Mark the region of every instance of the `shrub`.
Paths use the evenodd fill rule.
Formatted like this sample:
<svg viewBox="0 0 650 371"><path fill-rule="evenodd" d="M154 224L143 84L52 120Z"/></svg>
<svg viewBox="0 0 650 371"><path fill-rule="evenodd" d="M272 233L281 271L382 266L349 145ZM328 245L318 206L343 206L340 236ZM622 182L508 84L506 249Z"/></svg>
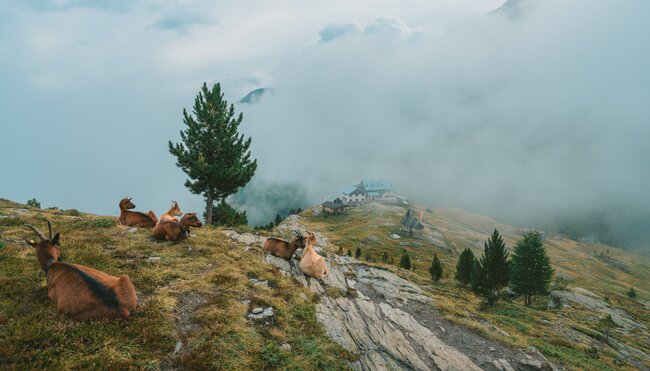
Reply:
<svg viewBox="0 0 650 371"><path fill-rule="evenodd" d="M68 209L63 212L63 214L71 216L79 216L81 215L79 211L76 209Z"/></svg>
<svg viewBox="0 0 650 371"><path fill-rule="evenodd" d="M41 207L41 203L34 198L29 200L28 199L27 204L28 206L40 209Z"/></svg>
<svg viewBox="0 0 650 371"><path fill-rule="evenodd" d="M568 280L565 278L559 275L557 275L551 288L553 290L566 290L568 285Z"/></svg>
<svg viewBox="0 0 650 371"><path fill-rule="evenodd" d="M362 254L361 249L360 247L357 247L355 253L355 258L358 259L361 255Z"/></svg>
<svg viewBox="0 0 650 371"><path fill-rule="evenodd" d="M4 242L2 241L0 241L0 249L4 248L5 246Z"/></svg>

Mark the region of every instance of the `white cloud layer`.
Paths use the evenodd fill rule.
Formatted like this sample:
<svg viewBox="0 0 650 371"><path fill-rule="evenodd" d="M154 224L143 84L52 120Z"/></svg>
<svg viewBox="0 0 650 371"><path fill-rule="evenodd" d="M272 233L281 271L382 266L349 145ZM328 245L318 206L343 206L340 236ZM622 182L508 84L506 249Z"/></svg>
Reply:
<svg viewBox="0 0 650 371"><path fill-rule="evenodd" d="M649 208L647 185L650 181L650 134L648 97L650 93L648 25L645 19L650 3L644 0L594 2L585 0L527 0L519 3L519 17L488 13L500 6L503 0L377 1L278 2L146 1L127 2L58 1L54 2L5 1L0 18L0 174L10 174L0 182L0 196L22 201L35 196L45 203L105 213L115 212L115 201L128 192L141 207L163 210L169 199L178 199L187 211L201 208L201 199L188 195L182 185L184 178L166 149L166 140L179 138L182 107L190 107L201 82L221 82L231 102L257 87L273 87L276 93L254 106L243 106L246 132L253 137L253 151L259 159L259 178L272 182L290 178L308 187L308 198L314 201L362 178L391 177L401 192L425 202L463 207L524 222L533 210L544 215L592 208L605 202Z"/></svg>

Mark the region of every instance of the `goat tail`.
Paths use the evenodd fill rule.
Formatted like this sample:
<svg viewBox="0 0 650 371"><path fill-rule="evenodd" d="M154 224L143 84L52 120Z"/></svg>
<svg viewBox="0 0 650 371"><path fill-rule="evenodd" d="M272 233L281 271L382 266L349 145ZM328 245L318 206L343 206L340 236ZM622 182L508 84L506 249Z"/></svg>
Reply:
<svg viewBox="0 0 650 371"><path fill-rule="evenodd" d="M150 217L154 222L154 223L158 223L158 219L154 213L154 212L150 210L148 213L148 214Z"/></svg>

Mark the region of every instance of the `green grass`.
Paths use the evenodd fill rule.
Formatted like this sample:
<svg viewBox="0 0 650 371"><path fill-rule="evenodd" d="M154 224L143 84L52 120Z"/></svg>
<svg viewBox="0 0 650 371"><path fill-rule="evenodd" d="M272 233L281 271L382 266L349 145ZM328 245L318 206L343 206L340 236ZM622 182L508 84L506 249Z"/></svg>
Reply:
<svg viewBox="0 0 650 371"><path fill-rule="evenodd" d="M275 268L264 263L261 248L245 252L241 246L227 238L218 229L209 227L193 230L198 236L176 244L153 242L148 230L140 229L135 233L127 233L127 228L116 225L114 218L84 215L74 219L55 210L31 210L16 217L4 218L0 233L4 247L0 249L0 369L159 369L171 366L182 369L346 369L351 355L327 337L315 316L313 294L292 279L280 275ZM46 283L32 248L22 241L22 237L33 236L23 223L31 223L46 232L45 217L52 221L54 232L61 232L61 249L66 261L99 269L113 275L129 274L138 294L138 305L134 318L118 321L76 321L58 313L54 303L48 299ZM251 322L245 315L255 306L274 306L275 318L268 324ZM0 214L11 215L16 205L0 199ZM250 285L249 276L271 281L271 288ZM179 354L172 354L178 341L183 345ZM291 344L291 351L286 352L280 348L283 343Z"/></svg>

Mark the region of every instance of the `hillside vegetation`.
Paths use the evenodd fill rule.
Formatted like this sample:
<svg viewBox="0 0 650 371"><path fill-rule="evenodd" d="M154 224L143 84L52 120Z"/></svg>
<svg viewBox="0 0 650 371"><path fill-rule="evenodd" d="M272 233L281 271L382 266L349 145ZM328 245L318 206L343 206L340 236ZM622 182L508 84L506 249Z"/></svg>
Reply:
<svg viewBox="0 0 650 371"><path fill-rule="evenodd" d="M317 297L290 278L279 276L273 267L264 263L260 249L249 250L225 237L220 229L209 227L193 230L196 235L181 243L160 243L150 240L149 231L118 226L113 217L103 217L71 211L41 210L0 199L0 368L38 369L42 368L75 369L261 369L265 368L342 369L349 354L325 335L315 316L314 303ZM48 300L46 282L32 248L23 241L23 237L33 238L25 222L45 230L44 217L52 222L54 230L61 233L61 249L66 261L99 269L113 275L128 274L135 285L138 295L138 307L134 318L122 321L75 321L57 313L54 303ZM249 320L246 315L255 307L273 307L275 315L271 320L260 322ZM255 284L255 280L268 281L266 285Z"/></svg>
<svg viewBox="0 0 650 371"><path fill-rule="evenodd" d="M345 215L329 215L307 212L303 213L303 223L310 229L323 231L338 248L338 253L346 254L349 249L354 256L357 248L361 250L360 258L370 264L388 269L427 288L446 318L474 329L480 333L520 348L534 346L551 360L570 369L630 369L650 367L650 313L648 301L650 297L650 259L608 246L577 242L559 235L545 235L544 242L556 274L566 279L569 286L558 295L571 298L567 292L579 298L593 299L599 309L619 311L633 319L639 326L618 326L613 332L615 338L606 344L598 322L606 312L572 302L563 302L558 309L548 309L548 297L536 297L531 307L525 307L520 297L502 300L492 307L485 306L480 299L453 279L458 256L464 248L469 247L477 257L481 255L484 242L496 227L503 235L508 250L512 251L515 242L526 230L502 224L488 218L452 208L435 208L423 213L424 232L411 236L400 228L400 221L408 209L404 207L373 204L349 210ZM434 285L428 271L434 252L442 260L444 271L443 279ZM415 269L408 271L397 267L404 250L408 252ZM631 298L626 295L630 287L634 287L639 296ZM388 263L383 263L382 254L388 257ZM397 240L390 237L394 234L401 235Z"/></svg>
<svg viewBox="0 0 650 371"><path fill-rule="evenodd" d="M322 304L355 299L355 295L343 298L326 284L324 293L314 294L314 284L306 284L266 262L259 244L264 238L250 234L251 230L243 227L241 235L211 227L195 229L189 239L180 243L155 243L147 230L117 226L114 217L89 215L72 210L42 210L0 199L0 368L217 369L344 369L359 358L326 336L319 310L336 310ZM295 228L308 228L329 242L320 245L332 269L334 260L365 273L367 266L378 268L375 273L391 271L423 288L428 308L406 305L415 320L432 327L437 315L450 333L456 327L463 339L472 339L472 349L431 327L446 344L472 356L478 346L508 353L499 343L534 354L537 350L560 367L573 370L591 369L596 370L649 369L650 365L650 288L650 260L609 246L576 242L558 235L545 235L544 242L556 273L568 281L568 287L555 287L552 309L548 307L549 298L540 296L527 308L519 297L509 297L490 307L453 279L456 262L461 251L468 246L480 257L483 242L496 227L502 233L509 251L525 230L501 224L489 218L454 209L431 209L423 214L424 232L411 236L399 228L406 207L371 204L336 216L322 215L317 208L305 210L300 217L289 218L273 232L286 236ZM32 248L21 239L32 234L23 224L27 222L44 229L44 217L52 221L55 231L61 233L64 260L93 267L114 275L129 274L138 291L138 307L134 318L123 321L75 321L57 313L54 303L47 299L46 283ZM428 271L434 252L442 260L443 278L434 285ZM274 308L274 317L260 321L247 319L253 308ZM599 322L608 312L618 324L612 330L608 342ZM387 299L366 284L357 287L378 304ZM404 250L411 256L412 270L397 268ZM361 251L360 261L336 258L336 254L354 253L358 247ZM631 286L636 290L637 298L626 296Z"/></svg>

